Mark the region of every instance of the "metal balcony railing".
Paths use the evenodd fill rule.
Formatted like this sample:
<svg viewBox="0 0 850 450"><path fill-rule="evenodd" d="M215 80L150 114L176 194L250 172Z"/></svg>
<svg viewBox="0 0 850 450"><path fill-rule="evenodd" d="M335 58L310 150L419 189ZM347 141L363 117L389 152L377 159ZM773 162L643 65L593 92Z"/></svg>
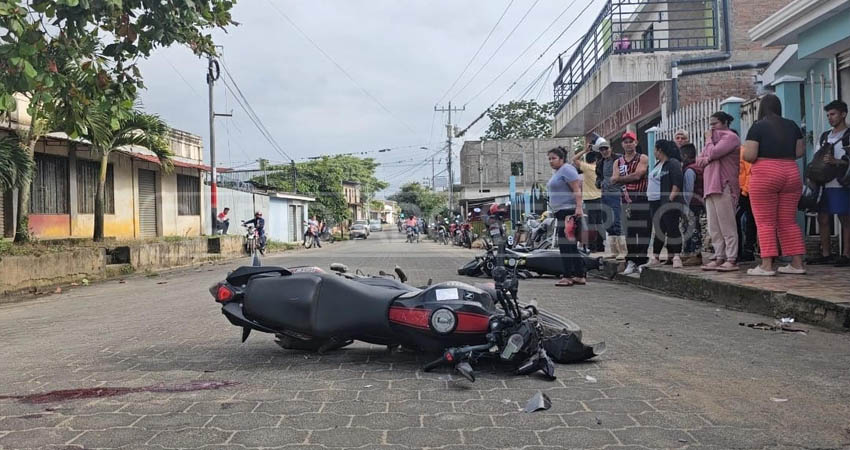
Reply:
<svg viewBox="0 0 850 450"><path fill-rule="evenodd" d="M588 32L579 42L569 59L564 63L561 54L558 58L559 74L554 83L554 97L559 111L599 67L602 62L612 54L645 53L679 51L694 51L715 49L719 48L718 21L718 0L608 0Z"/></svg>

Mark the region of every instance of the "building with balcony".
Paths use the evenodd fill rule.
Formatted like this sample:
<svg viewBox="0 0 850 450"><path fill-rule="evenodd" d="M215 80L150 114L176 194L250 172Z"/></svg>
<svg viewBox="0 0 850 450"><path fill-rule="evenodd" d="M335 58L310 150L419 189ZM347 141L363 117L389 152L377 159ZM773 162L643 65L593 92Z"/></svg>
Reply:
<svg viewBox="0 0 850 450"><path fill-rule="evenodd" d="M559 74L554 83L554 97L557 104L553 127L554 137L585 136L595 133L612 141L616 150L620 135L627 129L637 131L642 147L646 147L645 130L660 123L661 119L681 107L711 99L735 96L749 98L757 94L756 76L772 59L779 50L755 45L747 36L747 31L786 3L781 0L608 0L587 33L579 42L572 53L558 56Z"/></svg>

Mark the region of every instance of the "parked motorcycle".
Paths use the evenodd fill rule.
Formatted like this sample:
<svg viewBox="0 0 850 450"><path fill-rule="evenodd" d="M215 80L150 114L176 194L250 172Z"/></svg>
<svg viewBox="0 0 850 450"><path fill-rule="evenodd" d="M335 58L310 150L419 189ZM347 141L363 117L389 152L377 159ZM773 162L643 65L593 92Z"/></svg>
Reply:
<svg viewBox="0 0 850 450"><path fill-rule="evenodd" d="M243 343L253 330L274 334L281 348L323 353L350 345L356 340L395 348L401 346L439 357L422 367L426 372L442 365L451 365L462 376L474 382L475 374L472 364L484 359L499 361L512 365L517 375L541 372L549 379L555 379L554 364L583 361L604 353L604 343L589 346L581 343L582 331L570 320L520 302L516 259L494 270L494 284L474 286L458 282L447 282L416 288L405 284L407 277L400 268L396 268L397 279L386 275L372 276L349 273L347 267L337 264L330 267L337 274L329 274L318 268L240 267L209 289L230 323L242 328Z"/></svg>

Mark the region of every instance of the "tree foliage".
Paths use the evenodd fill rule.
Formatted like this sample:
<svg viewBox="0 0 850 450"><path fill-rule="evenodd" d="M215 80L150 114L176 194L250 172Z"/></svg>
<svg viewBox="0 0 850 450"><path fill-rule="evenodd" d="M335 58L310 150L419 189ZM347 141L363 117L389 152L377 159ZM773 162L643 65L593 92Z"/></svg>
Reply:
<svg viewBox="0 0 850 450"><path fill-rule="evenodd" d="M173 167L172 154L167 138L169 130L167 125L159 116L150 114L134 109L120 115L118 120L111 116L110 105L102 104L95 108L86 120L88 133L84 136L92 145L93 153L100 157L100 167L96 192L94 213L95 217L93 233L93 241L103 241L104 233L104 192L107 174L109 154L116 149L129 146L139 146L148 149L158 157L165 172L171 171ZM116 119L118 127L113 129Z"/></svg>
<svg viewBox="0 0 850 450"><path fill-rule="evenodd" d="M517 139L540 138L552 136L552 117L554 110L554 103L539 104L533 100L526 101L513 101L509 103L499 105L486 113L491 122L483 137L488 140Z"/></svg>
<svg viewBox="0 0 850 450"><path fill-rule="evenodd" d="M32 160L22 146L17 135L0 136L0 194L5 190L21 187L26 179L30 176L33 164Z"/></svg>
<svg viewBox="0 0 850 450"><path fill-rule="evenodd" d="M348 203L343 194L343 181L352 181L360 184L361 194L361 203L368 204L376 192L386 188L388 184L376 178L375 173L378 164L371 157L363 159L348 155L338 155L334 156L325 156L319 159L295 164L297 186L293 185L292 166L271 166L268 176L268 183L271 187L288 192L295 192L316 197L316 203L310 208L322 219L332 219L336 221L351 219Z"/></svg>
<svg viewBox="0 0 850 450"><path fill-rule="evenodd" d="M424 217L429 217L440 211L445 205L447 201L447 196L443 193L436 193L422 186L421 184L413 182L403 185L398 192L388 197L388 199L398 202L401 211L406 217L413 215Z"/></svg>

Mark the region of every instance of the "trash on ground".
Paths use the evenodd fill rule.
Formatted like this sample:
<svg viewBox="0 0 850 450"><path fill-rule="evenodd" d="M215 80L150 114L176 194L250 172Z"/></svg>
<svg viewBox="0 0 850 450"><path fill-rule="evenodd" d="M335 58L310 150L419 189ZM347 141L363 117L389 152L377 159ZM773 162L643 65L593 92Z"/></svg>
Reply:
<svg viewBox="0 0 850 450"><path fill-rule="evenodd" d="M162 285L167 284L167 281L161 281L156 283L159 285Z"/></svg>
<svg viewBox="0 0 850 450"><path fill-rule="evenodd" d="M680 439L682 438L678 439L678 442L683 443L687 443L689 442L685 439Z"/></svg>
<svg viewBox="0 0 850 450"><path fill-rule="evenodd" d="M594 418L596 419L596 423L597 425L601 425L602 424L602 420L597 416Z"/></svg>
<svg viewBox="0 0 850 450"><path fill-rule="evenodd" d="M588 374L585 378L586 381L592 383L596 383L597 381L598 380L594 377L589 375Z"/></svg>
<svg viewBox="0 0 850 450"><path fill-rule="evenodd" d="M529 399L524 410L526 413L530 413L542 410L547 410L551 408L551 399L545 394L541 392L543 391L539 391Z"/></svg>
<svg viewBox="0 0 850 450"><path fill-rule="evenodd" d="M794 323L795 321L795 319L790 317L785 317L787 318L782 318L778 321L783 324Z"/></svg>
<svg viewBox="0 0 850 450"><path fill-rule="evenodd" d="M81 281L82 285L84 286L88 286L89 284L89 280L85 278L84 277Z"/></svg>
<svg viewBox="0 0 850 450"><path fill-rule="evenodd" d="M774 331L781 331L785 332L794 333L807 334L808 330L801 328L795 326L790 323L782 323L778 321L775 325L773 325L761 322L759 323L750 323L740 322L739 325L759 330Z"/></svg>
<svg viewBox="0 0 850 450"><path fill-rule="evenodd" d="M781 398L771 397L771 400L774 402L780 403L789 401L785 398Z"/></svg>
<svg viewBox="0 0 850 450"><path fill-rule="evenodd" d="M62 292L62 288L61 287L57 287L54 292L54 293L59 294L63 293Z"/></svg>

